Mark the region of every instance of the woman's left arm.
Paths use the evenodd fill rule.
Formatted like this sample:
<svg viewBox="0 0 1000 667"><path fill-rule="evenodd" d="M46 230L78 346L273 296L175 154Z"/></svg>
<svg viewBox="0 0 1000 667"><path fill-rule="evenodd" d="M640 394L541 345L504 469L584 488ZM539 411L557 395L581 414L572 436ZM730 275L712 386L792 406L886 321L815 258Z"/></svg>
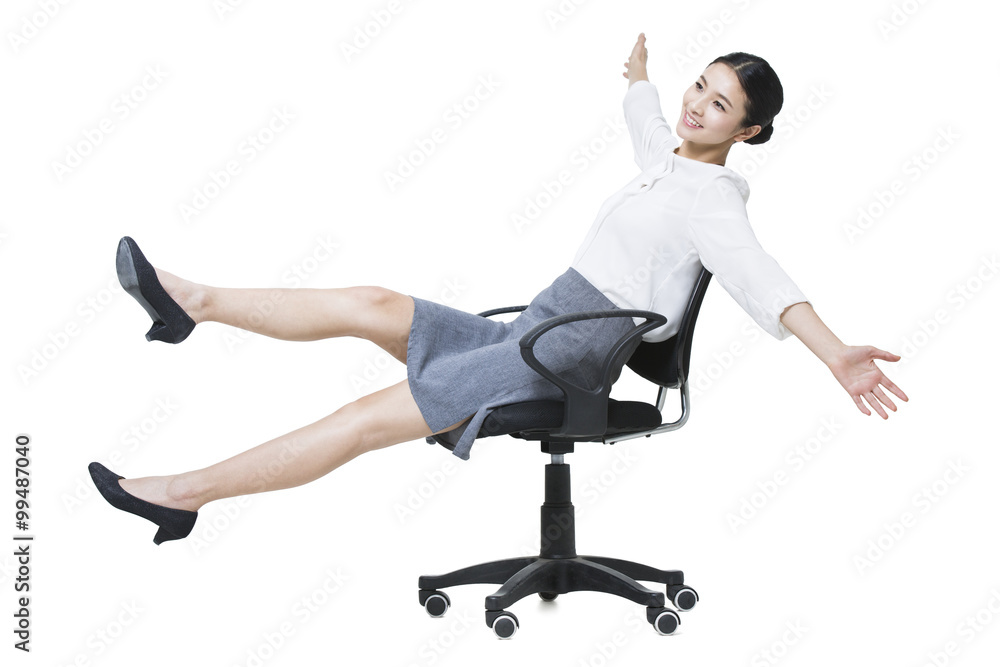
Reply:
<svg viewBox="0 0 1000 667"><path fill-rule="evenodd" d="M779 318L782 324L800 340L822 361L826 364L836 378L852 398L860 411L866 415L872 414L861 400L862 396L883 419L889 418L879 401L895 412L896 407L879 386L880 384L905 402L909 399L895 384L890 381L874 363L876 359L894 362L900 360L901 356L870 346L847 346L822 322L809 303L801 302L787 307Z"/></svg>

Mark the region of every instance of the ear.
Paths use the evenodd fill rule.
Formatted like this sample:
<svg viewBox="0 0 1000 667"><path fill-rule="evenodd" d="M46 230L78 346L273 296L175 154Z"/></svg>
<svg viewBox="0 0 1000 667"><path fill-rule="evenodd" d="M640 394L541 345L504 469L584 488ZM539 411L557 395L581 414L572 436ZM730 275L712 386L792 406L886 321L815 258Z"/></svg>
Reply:
<svg viewBox="0 0 1000 667"><path fill-rule="evenodd" d="M735 142L741 142L753 137L760 133L762 130L762 126L758 125L753 125L734 135L733 140Z"/></svg>

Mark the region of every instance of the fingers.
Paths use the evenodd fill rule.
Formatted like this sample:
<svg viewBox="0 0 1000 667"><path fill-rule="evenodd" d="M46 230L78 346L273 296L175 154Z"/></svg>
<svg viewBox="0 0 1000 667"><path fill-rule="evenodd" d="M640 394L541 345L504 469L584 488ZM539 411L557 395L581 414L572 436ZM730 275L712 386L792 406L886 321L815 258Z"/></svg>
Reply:
<svg viewBox="0 0 1000 667"><path fill-rule="evenodd" d="M908 401L907 395L903 392L883 374L878 384L881 384L903 401ZM895 362L901 359L899 355L872 347L871 349L873 358L881 359L887 361Z"/></svg>
<svg viewBox="0 0 1000 667"><path fill-rule="evenodd" d="M881 405L875 397L872 391L862 395L868 403L883 419L887 419L888 417Z"/></svg>
<svg viewBox="0 0 1000 667"><path fill-rule="evenodd" d="M640 54L646 51L644 46L645 38L644 33L640 33L637 42L632 51L633 55Z"/></svg>
<svg viewBox="0 0 1000 667"><path fill-rule="evenodd" d="M890 399L878 388L879 383L901 400L908 401L908 396L883 374L873 391L872 396L879 399L894 411L897 409ZM869 351L873 359L879 359L892 362L900 361L901 356L881 349L870 346ZM875 407L885 419L887 418L876 402Z"/></svg>
<svg viewBox="0 0 1000 667"><path fill-rule="evenodd" d="M880 388L876 385L872 391L875 397L893 411L897 411L897 409L893 402L884 394Z"/></svg>
<svg viewBox="0 0 1000 667"><path fill-rule="evenodd" d="M893 384L888 379L883 377L882 381L874 386L872 390L857 395L851 394L852 398L860 411L867 416L871 416L871 412L861 399L863 398L884 420L889 418L882 406L884 404L895 413L898 409L891 399L882 391L878 384L883 384L888 389L904 400L908 400L902 392Z"/></svg>
<svg viewBox="0 0 1000 667"><path fill-rule="evenodd" d="M628 78L628 71L631 67L631 62L634 57L640 64L644 64L647 56L645 46L644 48L645 36L643 32L640 32L636 44L633 49L631 56L624 64L627 71L623 73L623 77Z"/></svg>
<svg viewBox="0 0 1000 667"><path fill-rule="evenodd" d="M901 359L899 355L870 346L860 349L861 356L854 361L859 371L858 375L867 375L864 381L857 383L870 388L855 394L849 389L852 398L860 411L868 417L872 414L862 399L884 419L888 419L888 415L883 408L883 404L891 410L895 412L898 408L882 389L880 385L903 401L908 401L908 397L877 368L873 361L877 359L888 361L897 361ZM861 367L865 367L865 373L860 372ZM872 383L872 375L878 378ZM843 383L846 389L851 383Z"/></svg>
<svg viewBox="0 0 1000 667"><path fill-rule="evenodd" d="M879 359L895 362L900 360L901 358L899 355L889 352L873 347L871 347L871 352L873 357Z"/></svg>
<svg viewBox="0 0 1000 667"><path fill-rule="evenodd" d="M908 397L893 383L887 378L883 376L882 380L879 382L899 398L904 401L908 401Z"/></svg>

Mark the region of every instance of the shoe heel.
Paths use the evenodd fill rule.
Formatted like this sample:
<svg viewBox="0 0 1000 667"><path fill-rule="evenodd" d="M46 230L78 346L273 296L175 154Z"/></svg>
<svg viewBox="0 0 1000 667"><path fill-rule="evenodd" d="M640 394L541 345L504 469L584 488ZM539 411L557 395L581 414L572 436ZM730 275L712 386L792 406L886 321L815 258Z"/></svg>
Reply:
<svg viewBox="0 0 1000 667"><path fill-rule="evenodd" d="M164 527L160 527L156 533L154 537L154 543L158 545L166 541L181 539L178 536L168 531Z"/></svg>
<svg viewBox="0 0 1000 667"><path fill-rule="evenodd" d="M155 322L145 336L147 341L153 341L155 340L173 344L183 341L190 334L193 327L187 328L182 328L180 331L176 332L167 325L160 322Z"/></svg>

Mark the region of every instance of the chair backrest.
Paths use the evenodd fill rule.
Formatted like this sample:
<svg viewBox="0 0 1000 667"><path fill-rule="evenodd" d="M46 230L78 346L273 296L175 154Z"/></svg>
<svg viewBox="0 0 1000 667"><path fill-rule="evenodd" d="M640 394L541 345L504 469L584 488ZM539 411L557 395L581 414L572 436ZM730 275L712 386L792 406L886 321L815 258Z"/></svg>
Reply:
<svg viewBox="0 0 1000 667"><path fill-rule="evenodd" d="M695 324L706 291L713 274L703 267L698 277L676 334L670 338L660 342L641 342L625 364L641 377L666 388L678 388L689 375L690 355Z"/></svg>

